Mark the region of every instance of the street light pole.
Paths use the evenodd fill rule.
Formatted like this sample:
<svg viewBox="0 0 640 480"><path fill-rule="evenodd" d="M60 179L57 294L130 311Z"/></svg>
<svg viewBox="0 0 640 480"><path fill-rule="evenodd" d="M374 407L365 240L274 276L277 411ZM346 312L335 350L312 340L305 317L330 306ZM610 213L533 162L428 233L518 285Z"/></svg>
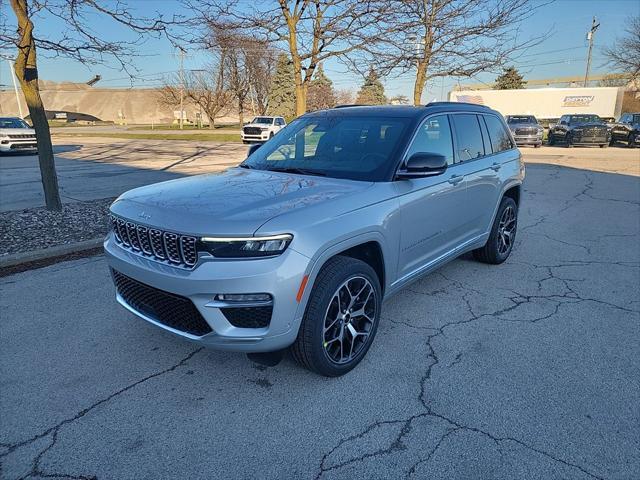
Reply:
<svg viewBox="0 0 640 480"><path fill-rule="evenodd" d="M17 85L14 68L12 63L11 60L7 60L7 61L9 65L15 93L19 112L20 118L24 118L23 115L22 106L21 108L20 98L18 90Z"/></svg>
<svg viewBox="0 0 640 480"><path fill-rule="evenodd" d="M589 40L589 44L587 62L585 75L584 82L584 87L588 87L588 82L590 70L591 61L594 35L600 24L596 22L596 18L594 15L591 28L587 34L587 39Z"/></svg>
<svg viewBox="0 0 640 480"><path fill-rule="evenodd" d="M179 46L180 54L180 110L179 127L182 131L183 127L183 107L184 85L184 70L183 66L184 54L184 50Z"/></svg>

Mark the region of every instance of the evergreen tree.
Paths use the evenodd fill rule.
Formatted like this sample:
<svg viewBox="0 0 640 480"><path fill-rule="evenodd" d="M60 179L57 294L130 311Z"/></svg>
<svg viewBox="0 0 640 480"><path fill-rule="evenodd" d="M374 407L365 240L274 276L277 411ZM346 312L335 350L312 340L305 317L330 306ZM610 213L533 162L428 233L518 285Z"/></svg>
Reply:
<svg viewBox="0 0 640 480"><path fill-rule="evenodd" d="M295 92L294 72L292 63L286 54L279 54L277 61L276 70L272 80L269 95L268 110L270 115L279 116L283 116L288 122L295 117L295 107L296 103Z"/></svg>
<svg viewBox="0 0 640 480"><path fill-rule="evenodd" d="M331 108L336 105L336 97L332 82L325 74L321 63L317 68L314 76L309 85L307 95L307 107L308 111L318 110Z"/></svg>
<svg viewBox="0 0 640 480"><path fill-rule="evenodd" d="M357 95L356 102L357 104L376 105L382 105L387 103L387 99L385 95L383 83L382 84L376 71L371 67L364 82Z"/></svg>
<svg viewBox="0 0 640 480"><path fill-rule="evenodd" d="M517 70L515 67L509 67L504 69L503 73L499 76L496 79L494 86L495 89L503 90L504 89L520 89L525 88L526 84L523 77Z"/></svg>

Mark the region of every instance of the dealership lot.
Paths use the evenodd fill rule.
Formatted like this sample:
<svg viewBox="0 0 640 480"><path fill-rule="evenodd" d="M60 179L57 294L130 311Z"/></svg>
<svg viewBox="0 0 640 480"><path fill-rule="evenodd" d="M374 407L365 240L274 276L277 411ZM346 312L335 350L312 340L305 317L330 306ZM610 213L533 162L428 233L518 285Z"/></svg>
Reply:
<svg viewBox="0 0 640 480"><path fill-rule="evenodd" d="M565 148L522 149L527 161L527 180L516 250L503 266L487 266L463 257L411 286L384 304L379 334L369 354L355 371L338 379L319 378L296 366L289 357L271 369L250 363L243 355L203 350L150 326L117 307L104 258L98 256L0 278L0 422L1 478L221 478L499 478L640 479L640 377L640 300L636 289L640 283L640 150ZM106 197L140 184L222 168L242 158L246 147L231 145L190 146L189 154L167 142L113 142L111 151L83 139L77 150L59 146L59 171L67 200ZM27 206L40 185L31 157L1 157L1 203Z"/></svg>
<svg viewBox="0 0 640 480"><path fill-rule="evenodd" d="M74 137L55 140L56 163L63 202L83 201L116 196L123 192L135 187L188 175L220 171L236 164L246 157L247 145L198 141L132 140ZM543 147L539 149L524 147L522 151L527 162L555 163L566 166L634 175L640 175L640 149L614 148L583 148L567 149L560 147ZM0 211L4 211L42 206L44 202L37 157L30 155L15 156L0 156Z"/></svg>

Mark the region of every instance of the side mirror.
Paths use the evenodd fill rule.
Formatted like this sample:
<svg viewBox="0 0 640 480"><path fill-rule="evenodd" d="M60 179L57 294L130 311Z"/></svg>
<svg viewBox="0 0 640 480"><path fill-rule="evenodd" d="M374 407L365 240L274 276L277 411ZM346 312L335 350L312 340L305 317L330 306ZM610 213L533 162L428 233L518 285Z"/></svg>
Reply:
<svg viewBox="0 0 640 480"><path fill-rule="evenodd" d="M439 175L445 172L448 166L446 157L440 154L425 152L420 152L412 155L407 161L403 169L397 172L397 178L404 178L404 179Z"/></svg>
<svg viewBox="0 0 640 480"><path fill-rule="evenodd" d="M252 144L251 144L248 149L247 156L248 157L251 155L262 146L262 144L256 143Z"/></svg>

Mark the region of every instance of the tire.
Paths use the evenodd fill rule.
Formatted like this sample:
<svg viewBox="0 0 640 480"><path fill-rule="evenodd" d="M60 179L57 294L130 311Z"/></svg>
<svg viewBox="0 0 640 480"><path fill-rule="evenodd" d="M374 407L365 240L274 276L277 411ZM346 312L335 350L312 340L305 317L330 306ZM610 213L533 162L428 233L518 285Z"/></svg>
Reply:
<svg viewBox="0 0 640 480"><path fill-rule="evenodd" d="M602 148L606 148L610 145L607 143L605 144L600 144L599 147Z"/></svg>
<svg viewBox="0 0 640 480"><path fill-rule="evenodd" d="M517 231L518 208L514 200L509 197L504 197L497 212L487 243L483 247L472 251L475 259L484 263L493 264L501 264L508 258L513 248ZM509 244L505 251L504 246L505 236L500 234L505 216L513 219L506 226L512 225L508 236L509 240ZM511 208L512 215L505 213Z"/></svg>
<svg viewBox="0 0 640 480"><path fill-rule="evenodd" d="M543 144L534 144L534 148L540 148L542 145Z"/></svg>
<svg viewBox="0 0 640 480"><path fill-rule="evenodd" d="M553 135L551 133L548 137L548 145L550 146L554 146L555 144L555 139Z"/></svg>
<svg viewBox="0 0 640 480"><path fill-rule="evenodd" d="M271 132L269 138L270 139L272 139L274 136L274 132Z"/></svg>
<svg viewBox="0 0 640 480"><path fill-rule="evenodd" d="M246 140L241 141L244 143L242 144L247 144L250 142Z"/></svg>
<svg viewBox="0 0 640 480"><path fill-rule="evenodd" d="M627 144L629 148L634 148L635 144L633 138L633 133L629 133L628 137Z"/></svg>
<svg viewBox="0 0 640 480"><path fill-rule="evenodd" d="M566 148L573 148L574 146L572 142L572 138L568 135L567 135L565 140L565 144Z"/></svg>
<svg viewBox="0 0 640 480"><path fill-rule="evenodd" d="M321 375L332 377L344 375L357 366L367 352L375 337L380 317L381 301L381 290L379 280L374 270L363 261L345 256L337 256L330 259L322 268L315 281L297 337L291 348L292 357L302 366ZM363 314L351 317L339 314L344 310L355 313L360 310ZM342 358L350 346L357 349L349 354L347 359ZM354 336L353 331L357 333L366 332L366 336L361 334ZM360 289L360 294L352 295ZM346 304L357 308L348 308Z"/></svg>

